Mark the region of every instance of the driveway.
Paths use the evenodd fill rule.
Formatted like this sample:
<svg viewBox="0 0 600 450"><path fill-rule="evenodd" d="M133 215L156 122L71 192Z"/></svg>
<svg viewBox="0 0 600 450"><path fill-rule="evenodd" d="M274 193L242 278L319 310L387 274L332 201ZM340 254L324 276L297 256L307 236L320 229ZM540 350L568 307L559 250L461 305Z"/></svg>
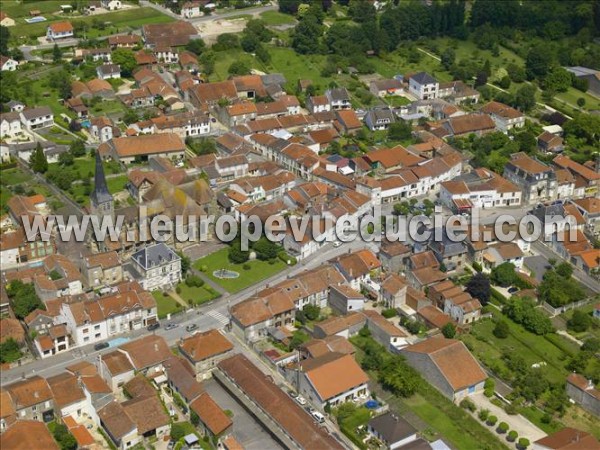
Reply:
<svg viewBox="0 0 600 450"><path fill-rule="evenodd" d="M501 408L491 403L489 399L482 393L478 393L469 397L475 404L479 410L482 409L486 409L490 411L490 415L495 415L498 419L497 423L506 422L509 426L509 430L515 430L520 437L528 438L531 443L548 435L524 417L520 415L509 415ZM477 412L474 415L478 421ZM491 431L495 433L495 429ZM487 425L483 425L489 428Z"/></svg>
<svg viewBox="0 0 600 450"><path fill-rule="evenodd" d="M233 414L233 434L237 440L241 443L244 448L249 450L278 449L282 448L262 427L226 390L212 378L203 382L205 389L219 406L224 410L230 410Z"/></svg>
<svg viewBox="0 0 600 450"><path fill-rule="evenodd" d="M534 256L529 256L524 259L524 265L528 267L532 271L535 273L535 278L538 282L542 282L543 276L547 269L546 268L549 264L548 259L541 255L536 255Z"/></svg>

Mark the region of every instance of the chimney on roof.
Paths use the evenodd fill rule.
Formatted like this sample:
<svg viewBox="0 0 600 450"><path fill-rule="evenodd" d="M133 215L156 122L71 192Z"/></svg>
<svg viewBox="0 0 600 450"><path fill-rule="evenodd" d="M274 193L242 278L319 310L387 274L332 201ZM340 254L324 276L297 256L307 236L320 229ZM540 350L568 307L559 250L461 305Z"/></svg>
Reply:
<svg viewBox="0 0 600 450"><path fill-rule="evenodd" d="M156 343L154 343L154 351L157 352L159 351L158 346L158 344Z"/></svg>

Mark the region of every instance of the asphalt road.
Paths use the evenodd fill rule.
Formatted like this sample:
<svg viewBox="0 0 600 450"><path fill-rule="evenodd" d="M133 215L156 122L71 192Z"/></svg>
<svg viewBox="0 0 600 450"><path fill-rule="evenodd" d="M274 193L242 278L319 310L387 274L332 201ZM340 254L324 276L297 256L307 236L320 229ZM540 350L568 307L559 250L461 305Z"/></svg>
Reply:
<svg viewBox="0 0 600 450"><path fill-rule="evenodd" d="M227 294L197 309L185 314L180 314L168 321L162 320L163 326L153 333L165 338L169 345L174 345L180 338L190 334L185 329L188 324L197 324L197 331L204 331L215 328L222 328L229 320L229 307L238 303L268 285L276 284L305 270L316 268L328 260L347 252L364 248L368 245L361 241L355 241L335 248L330 244L318 253L306 259L304 263L300 263L281 272L268 279L234 294ZM83 359L93 363L99 354L108 353L114 349L109 348L96 352L91 344L49 358L36 360L24 366L2 371L0 375L0 385L4 385L15 381L22 377L37 375L48 377L60 373L68 366ZM149 334L145 328L125 334L115 336L112 338L124 337L128 339L134 339ZM164 325L169 322L176 323L179 327L169 330L165 330Z"/></svg>

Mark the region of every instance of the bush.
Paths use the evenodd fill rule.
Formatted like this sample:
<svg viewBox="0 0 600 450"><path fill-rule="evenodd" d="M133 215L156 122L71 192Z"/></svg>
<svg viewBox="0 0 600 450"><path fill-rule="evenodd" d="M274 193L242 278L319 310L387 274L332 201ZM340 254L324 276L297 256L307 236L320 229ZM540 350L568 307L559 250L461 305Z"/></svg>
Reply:
<svg viewBox="0 0 600 450"><path fill-rule="evenodd" d="M460 406L461 408L469 410L471 412L475 412L476 410L476 406L470 399L466 398L460 402Z"/></svg>
<svg viewBox="0 0 600 450"><path fill-rule="evenodd" d="M208 271L208 267L207 265L203 265L200 267L200 271L204 273Z"/></svg>
<svg viewBox="0 0 600 450"><path fill-rule="evenodd" d="M181 294L181 287L179 286L176 287L176 292L177 294Z"/></svg>
<svg viewBox="0 0 600 450"><path fill-rule="evenodd" d="M495 336L500 339L504 339L508 337L509 333L509 327L507 322L503 320L499 320L496 324L496 325L493 331L494 336Z"/></svg>
<svg viewBox="0 0 600 450"><path fill-rule="evenodd" d="M511 403L509 404L507 404L504 408L505 412L510 415L514 415L518 414L518 411L515 405Z"/></svg>
<svg viewBox="0 0 600 450"><path fill-rule="evenodd" d="M529 440L525 438L520 438L518 442L518 447L522 449L526 449L530 444Z"/></svg>
<svg viewBox="0 0 600 450"><path fill-rule="evenodd" d="M505 422L501 422L498 426L496 431L501 434L505 434L509 429L509 425Z"/></svg>
<svg viewBox="0 0 600 450"><path fill-rule="evenodd" d="M389 319L390 318L394 317L397 315L397 311L393 308L389 308L382 311L381 315L384 317Z"/></svg>
<svg viewBox="0 0 600 450"><path fill-rule="evenodd" d="M519 434L514 430L509 431L509 432L507 436L507 440L510 442L515 442Z"/></svg>
<svg viewBox="0 0 600 450"><path fill-rule="evenodd" d="M287 264L289 260L290 265L293 266L297 264L297 260L296 258L292 256L287 254L285 251L282 251L278 253L277 257L282 261Z"/></svg>
<svg viewBox="0 0 600 450"><path fill-rule="evenodd" d="M244 264L242 265L244 266L242 266L245 271L246 269L246 271L251 269L251 268L250 264L246 263Z"/></svg>
<svg viewBox="0 0 600 450"><path fill-rule="evenodd" d="M489 415L489 410L485 409L483 409L479 411L478 416L481 421L485 421L488 419Z"/></svg>
<svg viewBox="0 0 600 450"><path fill-rule="evenodd" d="M487 417L486 423L490 426L494 426L497 423L498 419L496 416L492 415Z"/></svg>

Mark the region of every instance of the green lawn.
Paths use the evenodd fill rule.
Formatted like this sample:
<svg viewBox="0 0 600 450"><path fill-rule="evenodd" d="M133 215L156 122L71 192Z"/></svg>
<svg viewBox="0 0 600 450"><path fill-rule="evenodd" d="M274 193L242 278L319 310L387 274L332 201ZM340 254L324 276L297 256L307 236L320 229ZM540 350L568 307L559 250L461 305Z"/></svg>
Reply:
<svg viewBox="0 0 600 450"><path fill-rule="evenodd" d="M508 375L508 370L501 358L503 349L507 349L523 357L529 365L542 362L548 364L541 369L547 374L549 381L556 383L563 382L568 373L565 366L568 355L565 350L570 350L573 354L578 347L558 334L548 338L530 333L509 319L503 318L509 324L509 336L503 340L494 336L492 332L495 326L494 321L484 319L474 324L471 333L461 336L462 340L470 347L475 355L488 367L502 376L502 372ZM495 316L499 317L502 313L494 312Z"/></svg>
<svg viewBox="0 0 600 450"><path fill-rule="evenodd" d="M81 179L86 178L91 172L91 177L93 178L95 170L95 158L87 156L81 157L75 159L73 166L70 166L69 169L78 172ZM104 164L105 175L121 173L121 170L117 162L110 162ZM65 169L58 163L51 163L48 168L48 173L52 173L56 171L60 171Z"/></svg>
<svg viewBox="0 0 600 450"><path fill-rule="evenodd" d="M172 314L177 312L181 310L181 306L173 299L169 296L164 296L162 291L155 291L151 293L155 299L157 304L158 314L159 319L163 319L167 317L167 314Z"/></svg>
<svg viewBox="0 0 600 450"><path fill-rule="evenodd" d="M27 181L30 177L30 175L25 173L21 169L17 168L13 168L11 169L3 169L1 174L0 181L1 185L11 186L23 183Z"/></svg>
<svg viewBox="0 0 600 450"><path fill-rule="evenodd" d="M366 426L371 417L371 411L364 407L359 407L348 417L342 421L338 421L341 431L361 449L365 449L368 447L362 442L366 435L363 433L359 433L357 429L360 426Z"/></svg>
<svg viewBox="0 0 600 450"><path fill-rule="evenodd" d="M397 107L407 105L411 103L411 102L408 98L401 96L387 96L381 99L388 105Z"/></svg>
<svg viewBox="0 0 600 450"><path fill-rule="evenodd" d="M97 103L92 107L90 109L94 116L109 115L119 115L123 113L126 109L122 102L118 100L109 100L105 101L101 101Z"/></svg>
<svg viewBox="0 0 600 450"><path fill-rule="evenodd" d="M2 11L15 20L25 17L29 18L29 11L36 9L40 11L42 15L60 11L60 5L66 4L64 0L54 0L34 1L25 2L18 0L2 0Z"/></svg>
<svg viewBox="0 0 600 450"><path fill-rule="evenodd" d="M184 300L190 305L198 305L202 304L219 297L219 294L212 289L211 287L206 285L201 287L190 287L185 284L185 282L181 282L178 286L180 290L179 296Z"/></svg>
<svg viewBox="0 0 600 450"><path fill-rule="evenodd" d="M48 25L53 22L65 20L82 23L87 26L86 35L87 38L95 38L140 27L145 24L172 22L174 19L149 7L144 7L90 16L77 15L76 13L71 14L45 15L47 21L33 24L29 24L22 20L17 20L17 24L10 29L11 37L21 42L41 36L45 36ZM36 4L30 3L26 3L27 9L27 14L30 9L41 9ZM103 23L103 30L96 26L98 23Z"/></svg>
<svg viewBox="0 0 600 450"><path fill-rule="evenodd" d="M275 26L282 25L292 24L297 23L293 16L286 14L281 13L277 11L266 11L260 14L260 18L265 21L269 25Z"/></svg>
<svg viewBox="0 0 600 450"><path fill-rule="evenodd" d="M257 283L283 270L287 265L277 258L273 264L266 261L255 260L248 262L250 269L246 271L243 267L244 264L233 264L228 259L228 247L218 251L198 260L194 263L194 267L199 270L204 266L209 269L204 273L211 279L217 283L230 293L234 293L242 290L247 287ZM237 279L219 279L213 276L213 272L222 268L237 271L240 275Z"/></svg>

